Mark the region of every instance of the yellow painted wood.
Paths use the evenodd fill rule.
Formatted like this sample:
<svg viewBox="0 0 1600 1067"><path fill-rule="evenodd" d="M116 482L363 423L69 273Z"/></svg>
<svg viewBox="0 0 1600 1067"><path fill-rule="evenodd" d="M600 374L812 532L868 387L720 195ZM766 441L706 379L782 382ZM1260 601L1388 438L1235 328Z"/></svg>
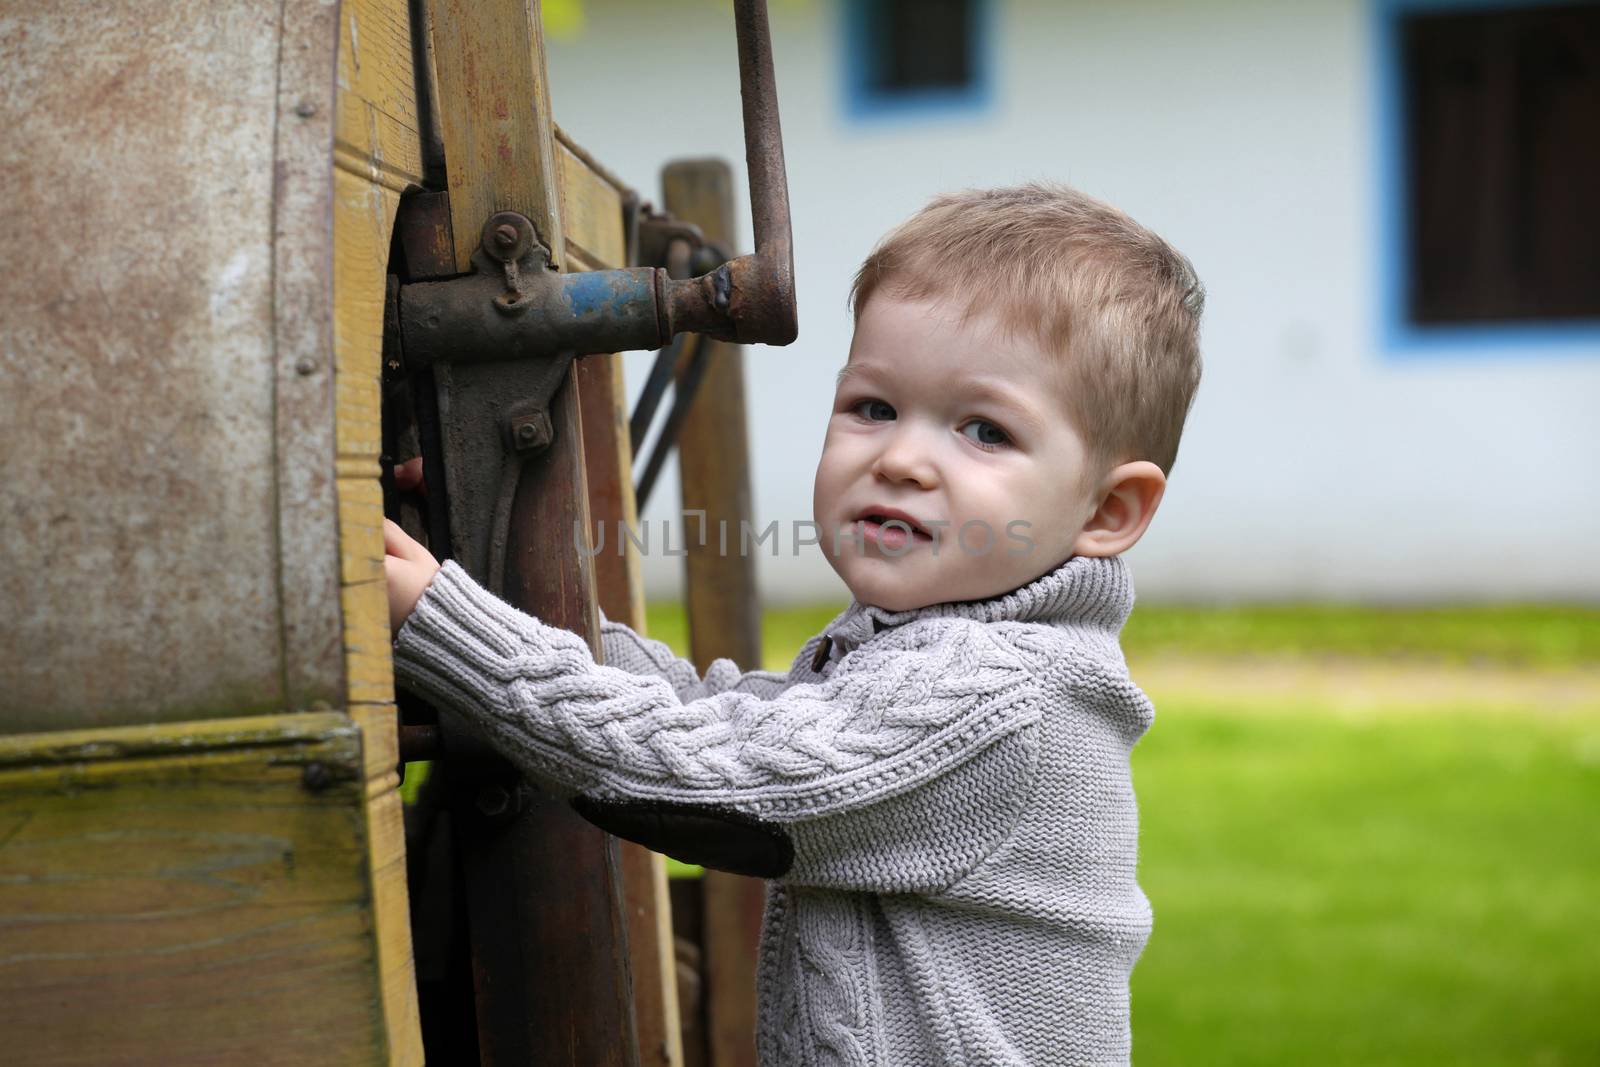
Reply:
<svg viewBox="0 0 1600 1067"><path fill-rule="evenodd" d="M408 4L394 0L345 0L342 6L338 82L338 111L335 139L336 158L341 167L397 194L418 183L422 168Z"/></svg>
<svg viewBox="0 0 1600 1067"><path fill-rule="evenodd" d="M368 817L359 728L341 713L308 713L5 737L0 740L0 1024L7 1052L30 1064L345 1064L382 1062L389 1043L382 1006L373 996L380 964L370 925ZM325 786L307 789L307 768L316 764Z"/></svg>
<svg viewBox="0 0 1600 1067"><path fill-rule="evenodd" d="M561 268L564 262L565 243L558 200L558 162L552 128L542 29L537 0L487 4L476 0L436 0L430 6L440 98L440 123L445 149L457 267L466 271L486 220L494 211L513 210L527 216Z"/></svg>
<svg viewBox="0 0 1600 1067"><path fill-rule="evenodd" d="M561 212L567 251L583 262L569 264L569 269L607 269L625 266L626 240L623 224L623 192L579 158L567 145L557 143L561 185Z"/></svg>
<svg viewBox="0 0 1600 1067"><path fill-rule="evenodd" d="M341 592L348 712L364 737L363 783L378 997L374 1008L384 1020L388 1063L409 1066L423 1062L410 930L392 666L383 563L380 473L382 319L390 238L401 191L421 186L422 157L409 12L406 0L346 0L341 9L335 161L334 253L337 479L340 527Z"/></svg>
<svg viewBox="0 0 1600 1067"><path fill-rule="evenodd" d="M617 403L615 429L618 436L623 483L626 489L623 495L623 520L629 529L638 529L639 523L636 498L632 490L632 476L633 456L631 451L630 422L623 364L620 356L609 356L610 368L614 381L613 394ZM628 576L629 602L629 624L641 634L646 632L645 614L646 606L642 573L642 558L638 546L630 539L624 538L623 550Z"/></svg>
<svg viewBox="0 0 1600 1067"><path fill-rule="evenodd" d="M599 270L626 266L626 235L623 223L623 203L627 190L619 186L615 179L594 169L562 139L557 142L561 181L561 206L570 269ZM585 357L604 362L611 380L614 405L612 424L616 435L619 482L628 489L622 494L623 520L633 528L638 525L636 502L631 491L633 458L628 427L629 412L622 360L618 355ZM637 546L624 540L630 603L628 618L621 620L643 632L645 603L642 576L642 563Z"/></svg>

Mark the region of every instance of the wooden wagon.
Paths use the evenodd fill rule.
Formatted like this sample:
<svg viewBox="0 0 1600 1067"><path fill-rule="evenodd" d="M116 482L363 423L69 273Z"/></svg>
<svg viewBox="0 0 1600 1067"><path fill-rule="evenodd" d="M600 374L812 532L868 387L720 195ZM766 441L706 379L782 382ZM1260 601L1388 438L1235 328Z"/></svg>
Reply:
<svg viewBox="0 0 1600 1067"><path fill-rule="evenodd" d="M10 560L0 575L0 1054L24 1063L421 1063L427 1013L433 1062L682 1063L661 858L602 833L418 711L397 712L383 586L381 519L402 516L516 603L596 639L597 611L642 624L636 556L581 552L573 522L633 520L632 456L616 356L574 354L663 345L678 331L781 343L793 334L792 288L764 4L739 3L753 185L777 191L756 203L758 254L723 263L731 229L727 171L696 164L668 170L668 219L654 214L552 122L537 0L235 0L157 5L115 0L97 4L46 3L0 15L0 174L7 202L0 234L0 527ZM706 341L692 364L704 411L683 430L686 506L737 523L749 506L737 346ZM728 877L706 882L708 975L724 1003L689 1061L750 1062L748 973L760 884ZM696 658L756 659L753 584L743 561L690 554ZM451 836L412 836L444 856L449 892L409 902L401 741L437 758L436 806ZM418 340L452 314L525 358L456 357L460 334ZM613 306L564 324L538 301L606 279ZM431 458L426 505L395 491L382 472L418 450ZM411 910L444 953L419 1003Z"/></svg>

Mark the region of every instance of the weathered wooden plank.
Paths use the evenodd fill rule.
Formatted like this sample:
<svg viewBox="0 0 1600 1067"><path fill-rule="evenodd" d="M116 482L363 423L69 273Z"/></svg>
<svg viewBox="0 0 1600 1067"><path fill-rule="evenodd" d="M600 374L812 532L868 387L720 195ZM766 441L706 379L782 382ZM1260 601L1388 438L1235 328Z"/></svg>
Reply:
<svg viewBox="0 0 1600 1067"><path fill-rule="evenodd" d="M409 917L402 809L398 788L398 748L382 546L382 505L378 461L382 445L381 382L382 319L389 244L400 191L420 185L422 168L409 7L405 0L347 0L341 10L334 185L335 390L342 632L349 713L363 733L365 815L379 1012L385 1027L388 1063L409 1066L423 1061Z"/></svg>
<svg viewBox="0 0 1600 1067"><path fill-rule="evenodd" d="M334 334L336 373L337 446L340 459L348 469L350 462L373 463L371 474L376 475L376 458L381 447L381 416L380 367L385 274L390 226L398 205L398 196L341 167L334 174L334 237L335 311Z"/></svg>
<svg viewBox="0 0 1600 1067"><path fill-rule="evenodd" d="M407 4L396 0L346 0L341 14L335 158L338 166L370 184L398 194L421 184L422 168L419 115Z"/></svg>
<svg viewBox="0 0 1600 1067"><path fill-rule="evenodd" d="M452 760L451 807L462 870L475 971L479 1046L487 1062L564 1062L632 1067L638 1058L615 842L542 793L502 816L486 816L470 792L477 786L454 777L459 748ZM538 0L441 0L430 7L443 143L457 268L466 270L490 214L510 209L528 216L559 268L565 264L566 246L560 200L560 173L550 112ZM514 494L502 594L514 605L583 635L598 648L596 598L589 558L572 544L573 522L589 523L579 385L570 374L549 405L556 436L547 450L524 467ZM475 369L454 368L457 381Z"/></svg>
<svg viewBox="0 0 1600 1067"><path fill-rule="evenodd" d="M550 107L539 0L438 0L430 6L440 101L441 134L444 142L458 269L467 270L484 222L496 210L515 210L528 217L560 267L565 245L559 201L559 174Z"/></svg>
<svg viewBox="0 0 1600 1067"><path fill-rule="evenodd" d="M576 368L582 390L584 435L592 522L604 525L609 541L592 560L600 606L609 617L644 630L644 602L637 547L620 535L619 524L637 528L637 511L633 492L627 418L619 355L585 357ZM665 859L636 843L618 842L640 1052L641 1064L681 1067L683 1059Z"/></svg>
<svg viewBox="0 0 1600 1067"><path fill-rule="evenodd" d="M624 379L619 355L585 357L578 365L591 520L607 530L612 541L592 561L600 607L612 618L644 630L644 598L638 549L620 535L619 524L637 528ZM683 1058L665 859L636 843L618 842L641 1064L681 1067ZM621 192L562 143L563 211L570 269L606 269L626 265Z"/></svg>
<svg viewBox="0 0 1600 1067"><path fill-rule="evenodd" d="M32 1064L162 1063L167 1064L345 1064L383 1061L387 1043L368 913L369 853L360 731L339 713L308 713L0 738L0 1034Z"/></svg>
<svg viewBox="0 0 1600 1067"><path fill-rule="evenodd" d="M630 445L625 386L620 355L584 357L578 368L584 406L585 450L589 465L591 540L598 538L603 525L605 542L596 551L593 559L602 610L610 617L643 631L645 606L639 548L619 531L619 522L631 531L639 528L632 478L633 459Z"/></svg>
<svg viewBox="0 0 1600 1067"><path fill-rule="evenodd" d="M410 12L407 0L343 0L341 7L340 48L338 83L342 104L358 102L389 117L414 132L420 128ZM351 140L341 111L340 140Z"/></svg>
<svg viewBox="0 0 1600 1067"><path fill-rule="evenodd" d="M625 841L620 843L620 859L626 905L640 1048L640 1063L646 1067L683 1067L683 1048L677 991L670 904L665 858L640 845Z"/></svg>
<svg viewBox="0 0 1600 1067"><path fill-rule="evenodd" d="M280 6L241 2L145 4L123 1L79 6L6 4L0 40L0 177L6 200L0 259L21 266L0 278L5 346L0 371L5 410L0 508L11 565L0 571L0 733L279 711L293 701L284 664L276 518L273 170L281 41ZM137 266L135 270L84 270L84 250L59 238L63 226L95 237L94 258ZM336 683L319 695L337 701Z"/></svg>
<svg viewBox="0 0 1600 1067"><path fill-rule="evenodd" d="M582 262L582 269L605 269L627 266L623 217L624 192L604 176L598 173L565 143L558 143L563 231L569 256L576 255ZM578 264L571 264L568 269L580 269Z"/></svg>
<svg viewBox="0 0 1600 1067"><path fill-rule="evenodd" d="M729 658L747 670L761 666L759 604L753 556L719 550L719 530L728 530L728 544L735 544L742 523L752 520L752 508L741 347L702 338L701 343L712 345L692 416L685 422L678 445L683 510L704 510L707 537L686 539L687 605L692 659L703 671L717 658ZM764 886L758 880L707 870L704 883L704 962L710 1061L713 1067L755 1067L755 967ZM734 190L731 170L722 160L695 160L672 163L663 170L664 204L676 217L698 225L709 239L734 248Z"/></svg>
<svg viewBox="0 0 1600 1067"><path fill-rule="evenodd" d="M599 605L608 616L643 631L645 606L639 549L620 535L619 524L637 528L625 385L620 355L586 356L578 365L591 520L605 526L611 540L593 561ZM665 858L639 845L622 840L619 851L641 1064L682 1067L683 1055ZM624 191L608 176L599 172L563 138L559 143L562 183L562 212L571 269L609 269L628 265L623 218Z"/></svg>

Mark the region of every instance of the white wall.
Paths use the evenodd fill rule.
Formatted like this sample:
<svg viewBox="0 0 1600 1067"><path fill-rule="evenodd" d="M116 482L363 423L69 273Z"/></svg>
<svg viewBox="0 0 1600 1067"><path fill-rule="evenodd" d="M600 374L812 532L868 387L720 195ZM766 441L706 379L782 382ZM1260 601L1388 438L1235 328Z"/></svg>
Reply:
<svg viewBox="0 0 1600 1067"><path fill-rule="evenodd" d="M1600 571L1588 554L1600 540L1600 512L1591 465L1600 453L1600 348L1397 355L1384 349L1376 322L1378 244L1374 32L1370 0L1237 3L995 0L997 70L993 105L979 114L861 123L844 117L841 16L835 1L772 0L772 24L795 225L801 340L787 349L752 348L747 355L757 522L810 518L810 489L837 369L847 353L851 325L844 304L850 276L877 236L939 190L1049 176L1118 204L1190 255L1210 291L1204 334L1206 373L1165 505L1149 535L1129 556L1146 598L1600 598ZM561 125L650 198L661 163L674 156L716 154L743 163L730 11L715 0L585 0L582 32L549 40L553 103ZM846 595L819 553L790 558L762 558L761 585L769 601L839 598ZM656 554L645 561L651 595L674 595L680 561ZM677 502L677 484L663 481L647 514L659 522ZM650 356L633 356L627 368L637 390Z"/></svg>

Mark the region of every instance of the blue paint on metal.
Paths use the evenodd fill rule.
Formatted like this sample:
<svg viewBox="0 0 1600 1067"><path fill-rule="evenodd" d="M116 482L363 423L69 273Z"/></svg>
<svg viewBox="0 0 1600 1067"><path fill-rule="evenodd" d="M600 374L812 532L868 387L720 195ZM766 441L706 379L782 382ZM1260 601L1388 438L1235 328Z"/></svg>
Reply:
<svg viewBox="0 0 1600 1067"><path fill-rule="evenodd" d="M1399 23L1408 15L1574 4L1584 0L1372 0L1373 86L1376 185L1375 240L1377 268L1374 272L1379 351L1391 358L1525 358L1531 356L1600 357L1600 321L1568 321L1422 325L1409 320L1406 291L1411 274L1406 176L1407 136Z"/></svg>
<svg viewBox="0 0 1600 1067"><path fill-rule="evenodd" d="M617 286L616 275L611 272L590 272L570 275L564 280L563 292L576 318L599 314L619 315L634 301L653 302L654 294L649 288L630 277L627 285Z"/></svg>

